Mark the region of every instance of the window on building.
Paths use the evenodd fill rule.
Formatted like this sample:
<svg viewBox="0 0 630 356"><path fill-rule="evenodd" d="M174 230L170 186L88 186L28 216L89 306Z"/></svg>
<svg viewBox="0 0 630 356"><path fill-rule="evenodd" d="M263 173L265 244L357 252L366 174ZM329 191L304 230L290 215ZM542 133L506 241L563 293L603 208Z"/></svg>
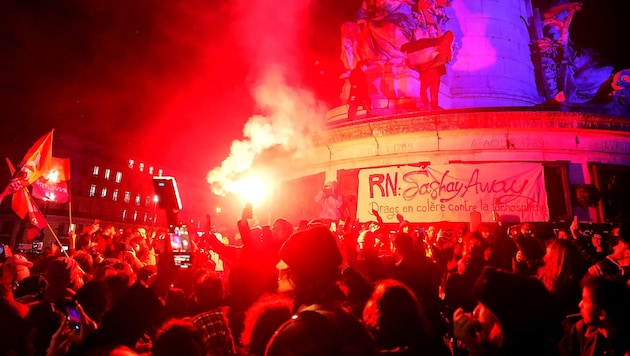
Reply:
<svg viewBox="0 0 630 356"><path fill-rule="evenodd" d="M135 163L133 159L129 159L128 164L128 168L132 168L131 169L134 167L134 163Z"/></svg>
<svg viewBox="0 0 630 356"><path fill-rule="evenodd" d="M96 186L97 185L94 184L90 185L89 196L91 197L95 196L96 190Z"/></svg>
<svg viewBox="0 0 630 356"><path fill-rule="evenodd" d="M107 187L103 187L101 191L101 198L105 198L107 195Z"/></svg>
<svg viewBox="0 0 630 356"><path fill-rule="evenodd" d="M151 196L147 196L145 200L145 207L149 207L152 200L153 200Z"/></svg>
<svg viewBox="0 0 630 356"><path fill-rule="evenodd" d="M133 218L134 223L136 221L137 221L138 216L138 212L136 211L134 211Z"/></svg>
<svg viewBox="0 0 630 356"><path fill-rule="evenodd" d="M118 195L119 191L118 189L114 189L112 193L112 199L113 201L117 201L118 199Z"/></svg>
<svg viewBox="0 0 630 356"><path fill-rule="evenodd" d="M93 176L98 176L100 170L99 166L94 166L93 169Z"/></svg>
<svg viewBox="0 0 630 356"><path fill-rule="evenodd" d="M614 223L619 223L630 220L630 202L627 198L630 194L630 187L627 183L630 179L630 167L626 166L618 165L594 163L589 163L589 168L594 184L601 195L601 201L595 204L599 218L603 221ZM576 204L582 204L586 201L580 199L577 195L577 190L587 187L575 186Z"/></svg>
<svg viewBox="0 0 630 356"><path fill-rule="evenodd" d="M107 181L108 180L110 179L111 171L109 168L106 168L104 172L104 177Z"/></svg>
<svg viewBox="0 0 630 356"><path fill-rule="evenodd" d="M163 174L163 169L158 169L158 176L162 176Z"/></svg>
<svg viewBox="0 0 630 356"><path fill-rule="evenodd" d="M126 191L124 195L124 203L127 203L127 205L130 201L130 192L128 191Z"/></svg>
<svg viewBox="0 0 630 356"><path fill-rule="evenodd" d="M146 224L148 220L148 213L144 213L143 219L143 223Z"/></svg>
<svg viewBox="0 0 630 356"><path fill-rule="evenodd" d="M142 172L144 171L144 163L140 162L138 166L139 166L139 171Z"/></svg>
<svg viewBox="0 0 630 356"><path fill-rule="evenodd" d="M127 211L125 208L122 212L122 219L124 222L127 218Z"/></svg>
<svg viewBox="0 0 630 356"><path fill-rule="evenodd" d="M135 197L135 201L134 199L135 205L140 206L141 198L140 194L137 194Z"/></svg>
<svg viewBox="0 0 630 356"><path fill-rule="evenodd" d="M568 162L543 162L545 182L545 187L547 194L547 200L550 219L554 221L563 220L567 221L572 218L572 214L569 196L570 190L568 176Z"/></svg>
<svg viewBox="0 0 630 356"><path fill-rule="evenodd" d="M154 167L150 166L148 170L148 173L151 175L153 175L154 171Z"/></svg>
<svg viewBox="0 0 630 356"><path fill-rule="evenodd" d="M118 171L116 174L115 178L115 182L118 183L120 183L122 179L122 172Z"/></svg>

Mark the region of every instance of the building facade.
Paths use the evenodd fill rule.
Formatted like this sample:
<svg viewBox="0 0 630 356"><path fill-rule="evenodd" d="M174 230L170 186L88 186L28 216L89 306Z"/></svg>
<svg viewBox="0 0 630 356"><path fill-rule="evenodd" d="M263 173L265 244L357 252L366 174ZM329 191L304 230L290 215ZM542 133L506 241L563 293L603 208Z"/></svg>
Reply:
<svg viewBox="0 0 630 356"><path fill-rule="evenodd" d="M2 203L0 214L0 242L22 251L28 251L34 246L48 246L55 241L55 235L65 244L71 228L79 234L97 221L103 229L107 225L112 225L117 229L144 227L149 232L167 228L166 213L159 207L152 181L154 176L172 176L176 178L184 203L184 207L178 216L180 222L197 228L201 227L207 204L200 191L209 191L202 178L197 180L190 175L176 169L167 169L139 159L131 154L127 155L117 147L107 147L79 138L55 131L53 142L53 157L70 158L69 200L63 203L36 200L50 227L43 230L33 242L26 241L26 224L11 209L11 198L6 198Z"/></svg>

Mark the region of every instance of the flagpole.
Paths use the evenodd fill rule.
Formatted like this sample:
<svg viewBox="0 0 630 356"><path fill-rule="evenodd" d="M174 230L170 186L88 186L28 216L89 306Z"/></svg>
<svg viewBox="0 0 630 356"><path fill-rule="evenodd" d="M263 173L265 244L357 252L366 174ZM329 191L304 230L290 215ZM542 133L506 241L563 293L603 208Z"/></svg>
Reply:
<svg viewBox="0 0 630 356"><path fill-rule="evenodd" d="M68 206L69 226L69 234L72 233L76 233L75 229L73 228L72 217L72 209L71 190L71 186L70 179L67 179L68 193ZM72 229L70 232L70 228Z"/></svg>
<svg viewBox="0 0 630 356"><path fill-rule="evenodd" d="M67 252L63 248L63 246L58 237L56 233L55 233L47 219L44 219L49 230L53 236L57 243L59 247L66 257L70 257ZM40 213L39 214L43 215L38 205L34 203L34 199L31 194L29 190L27 188L23 187L22 189L24 190L25 194L27 194L33 203L32 205L31 205L33 209L38 211Z"/></svg>
<svg viewBox="0 0 630 356"><path fill-rule="evenodd" d="M46 223L49 230L53 236L57 243L59 247L66 257L70 257L65 249L64 249L62 244L57 235L52 228L49 222L47 220Z"/></svg>
<svg viewBox="0 0 630 356"><path fill-rule="evenodd" d="M10 187L11 181L10 181L5 190L0 193L0 203L3 201L6 196L14 194L11 192ZM5 160L9 168L12 177L15 173L15 169L13 165L8 157L5 157Z"/></svg>

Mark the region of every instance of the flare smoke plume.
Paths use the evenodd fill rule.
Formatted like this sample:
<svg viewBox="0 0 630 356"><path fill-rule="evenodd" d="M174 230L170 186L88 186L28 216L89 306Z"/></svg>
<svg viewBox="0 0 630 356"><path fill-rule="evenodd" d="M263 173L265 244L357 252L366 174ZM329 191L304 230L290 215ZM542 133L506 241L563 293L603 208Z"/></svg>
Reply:
<svg viewBox="0 0 630 356"><path fill-rule="evenodd" d="M273 2L266 0L240 1L237 12L244 14L235 27L245 36L240 43L243 47L243 55L248 55L252 62L250 75L253 83L252 93L260 114L251 116L243 129L243 139L232 141L229 155L220 165L208 173L207 180L215 194L222 195L230 191L231 183L247 172L262 154L273 148L275 153L283 152L287 159L273 161L290 165L290 159L309 146L309 134L318 128L323 119L325 110L324 105L318 102L314 94L300 86L300 70L296 58L300 58L300 51L304 49L301 37L304 32L303 24L307 22L308 1Z"/></svg>

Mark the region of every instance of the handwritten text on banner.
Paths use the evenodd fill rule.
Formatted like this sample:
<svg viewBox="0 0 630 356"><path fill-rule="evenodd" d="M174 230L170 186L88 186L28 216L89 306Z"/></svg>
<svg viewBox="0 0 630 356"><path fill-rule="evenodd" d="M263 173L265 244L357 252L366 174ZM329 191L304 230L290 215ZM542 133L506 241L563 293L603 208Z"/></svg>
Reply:
<svg viewBox="0 0 630 356"><path fill-rule="evenodd" d="M358 218L362 221L374 220L371 210L377 210L386 222L397 222L396 215L401 214L406 220L415 222L456 221L469 221L471 212L480 212L483 221L491 221L493 211L500 215L518 217L520 221L549 221L549 216L542 164L528 163L493 163L491 164L466 164L430 165L425 167L397 166L360 170L359 175L358 200Z"/></svg>

